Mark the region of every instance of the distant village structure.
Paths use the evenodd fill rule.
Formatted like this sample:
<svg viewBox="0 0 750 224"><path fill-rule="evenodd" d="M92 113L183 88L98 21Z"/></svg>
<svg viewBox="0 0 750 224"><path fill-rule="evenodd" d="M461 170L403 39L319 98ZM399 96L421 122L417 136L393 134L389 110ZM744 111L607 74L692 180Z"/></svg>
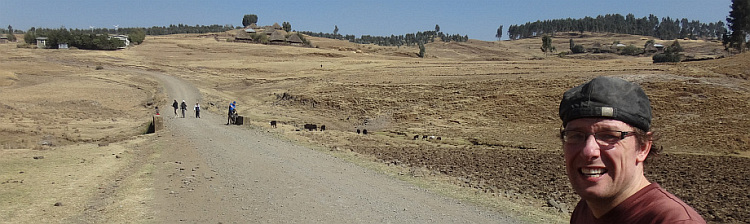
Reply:
<svg viewBox="0 0 750 224"><path fill-rule="evenodd" d="M111 38L115 38L120 40L124 42L124 46L122 47L120 47L120 49L124 49L130 46L130 41L127 35L115 35L110 37Z"/></svg>
<svg viewBox="0 0 750 224"><path fill-rule="evenodd" d="M298 36L298 33L294 32L289 33L283 30L283 27L276 23L270 26L259 26L253 23L243 28L244 33L240 33L236 35L233 41L235 42L252 43L258 42L259 35L265 35L267 38L269 44L301 46L304 45L304 41Z"/></svg>
<svg viewBox="0 0 750 224"><path fill-rule="evenodd" d="M37 47L40 48L47 48L47 42L48 38L46 37L37 37L36 39Z"/></svg>

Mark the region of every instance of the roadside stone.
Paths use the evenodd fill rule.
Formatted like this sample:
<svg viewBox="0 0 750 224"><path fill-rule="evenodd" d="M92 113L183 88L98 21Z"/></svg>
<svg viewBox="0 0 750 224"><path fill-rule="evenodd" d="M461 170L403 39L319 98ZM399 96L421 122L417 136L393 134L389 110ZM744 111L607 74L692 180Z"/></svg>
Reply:
<svg viewBox="0 0 750 224"><path fill-rule="evenodd" d="M560 203L555 200L551 198L550 198L547 200L548 206L558 209L556 210L562 213L566 213L569 211L567 205L563 203Z"/></svg>

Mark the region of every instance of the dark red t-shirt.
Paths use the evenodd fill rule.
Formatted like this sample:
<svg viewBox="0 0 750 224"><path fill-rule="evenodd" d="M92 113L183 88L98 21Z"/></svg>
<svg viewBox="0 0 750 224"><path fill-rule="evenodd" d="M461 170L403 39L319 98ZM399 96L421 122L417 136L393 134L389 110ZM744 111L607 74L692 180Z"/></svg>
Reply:
<svg viewBox="0 0 750 224"><path fill-rule="evenodd" d="M678 198L659 186L657 183L652 183L628 198L600 218L596 219L585 201L581 200L576 207L570 220L570 223L609 223L636 223L640 224L645 223L699 223L706 224L705 220L691 207Z"/></svg>

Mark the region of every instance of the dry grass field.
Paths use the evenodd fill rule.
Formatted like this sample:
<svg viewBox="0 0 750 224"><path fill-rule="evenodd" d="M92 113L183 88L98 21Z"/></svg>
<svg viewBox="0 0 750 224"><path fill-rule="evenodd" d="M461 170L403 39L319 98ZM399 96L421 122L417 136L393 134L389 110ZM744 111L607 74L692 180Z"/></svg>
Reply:
<svg viewBox="0 0 750 224"><path fill-rule="evenodd" d="M94 183L116 177L118 167L133 160L117 160L113 154L134 152L142 137L132 137L144 132L155 105L169 115L169 103L154 78L131 71L135 69L165 72L192 82L203 94L203 108L222 115L230 101L237 100L239 113L247 117L251 126L333 150L358 153L380 163L413 171L403 174L415 176L444 176L452 184L475 190L482 197L494 197L537 208L565 217L578 199L565 178L558 134L560 126L557 110L563 91L597 76L616 76L641 84L651 98L654 115L653 127L662 137L657 143L665 152L647 166L647 176L695 207L710 222L750 222L750 201L746 189L750 175L750 114L750 65L750 57L746 54L711 60L666 64L653 64L649 56L621 56L613 54L584 54L559 57L540 52L541 39L492 42L471 40L464 43L426 43L426 58L417 58L417 47L384 47L309 37L315 48L225 42L230 34L219 34L215 39L197 35L148 36L142 45L118 51L51 50L16 48L15 44L0 44L0 168L0 188L17 190L0 192L0 218L15 214L12 210L40 202L21 203L31 189L39 188L54 197L52 184L29 184L31 168L18 168L20 163L51 163L58 160L31 158L54 152L70 152L79 158L64 163L63 167L112 167L95 171L90 175L72 176L68 173L45 178L45 182L66 183L80 191L80 198L94 197L96 193L74 185L85 178ZM553 38L556 49L567 49L569 37L578 44L610 44L616 41L643 47L647 38L627 35L586 34L582 36L562 36ZM721 43L699 40L679 40L691 58L720 58L723 54ZM304 124L326 125L326 131L300 131ZM422 136L439 136L442 140L423 140ZM268 122L278 121L278 128L271 128ZM368 131L368 135L357 134L357 129ZM655 41L667 45L673 41ZM552 209L550 204L564 204Z"/></svg>

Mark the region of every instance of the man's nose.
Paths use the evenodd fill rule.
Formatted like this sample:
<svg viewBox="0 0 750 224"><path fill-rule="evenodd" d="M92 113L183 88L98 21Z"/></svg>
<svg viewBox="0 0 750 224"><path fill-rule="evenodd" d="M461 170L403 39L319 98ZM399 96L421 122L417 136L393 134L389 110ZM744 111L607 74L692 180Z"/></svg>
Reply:
<svg viewBox="0 0 750 224"><path fill-rule="evenodd" d="M600 155L600 146L597 142L594 136L595 135L588 135L585 140L581 154L581 156L582 156L588 160L594 159L599 157Z"/></svg>

